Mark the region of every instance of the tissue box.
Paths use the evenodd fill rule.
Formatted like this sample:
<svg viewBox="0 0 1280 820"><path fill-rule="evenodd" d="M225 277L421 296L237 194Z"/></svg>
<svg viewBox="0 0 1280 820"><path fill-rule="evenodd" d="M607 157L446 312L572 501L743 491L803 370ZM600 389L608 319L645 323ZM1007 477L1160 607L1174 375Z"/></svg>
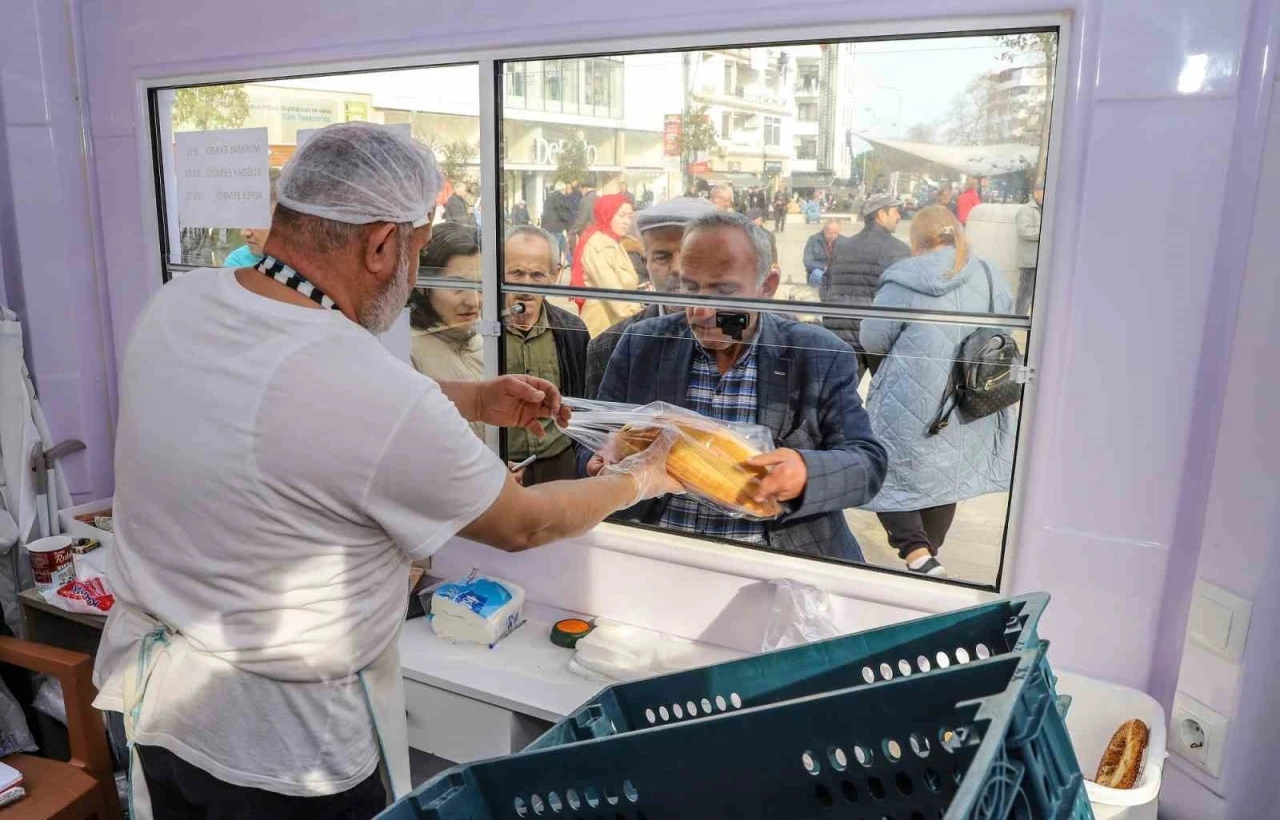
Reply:
<svg viewBox="0 0 1280 820"><path fill-rule="evenodd" d="M110 549L114 544L114 537L112 532L106 531L89 524L76 520L76 516L107 510L113 508L113 498L107 498L59 510L59 521L61 528L61 533L74 538L90 538L97 539L103 548Z"/></svg>
<svg viewBox="0 0 1280 820"><path fill-rule="evenodd" d="M431 594L429 615L432 627L437 635L449 639L492 645L515 629L522 621L525 592L521 587L510 582L473 573L465 579L440 586Z"/></svg>

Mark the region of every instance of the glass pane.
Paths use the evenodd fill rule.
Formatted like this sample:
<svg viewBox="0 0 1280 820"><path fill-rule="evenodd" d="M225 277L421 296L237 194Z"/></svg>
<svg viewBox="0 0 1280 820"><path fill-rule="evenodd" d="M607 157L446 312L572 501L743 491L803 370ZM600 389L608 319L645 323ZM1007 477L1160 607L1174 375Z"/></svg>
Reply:
<svg viewBox="0 0 1280 820"><path fill-rule="evenodd" d="M630 512L619 520L677 532L849 563L863 563L899 572L930 571L975 584L994 585L1000 565L1022 391L1012 372L1011 405L982 417L968 404L945 413L962 346L979 329L973 325L869 319L859 328L867 352L859 355L820 325L817 318L698 307L660 307L618 302L619 311L637 310L630 323L594 337L586 348L585 395L638 406L661 400L725 422L763 426L776 448L786 451L787 480L779 486L789 516L777 522L734 519L691 497L664 500ZM574 305L515 291L514 280L507 290L508 305L518 298L561 310L561 323L571 322ZM1025 350L1025 332L1013 329L1004 337ZM590 453L578 446L579 470L586 472ZM701 277L685 262L685 277ZM563 373L571 363L563 359L557 364Z"/></svg>
<svg viewBox="0 0 1280 820"><path fill-rule="evenodd" d="M523 198L531 221L564 238L566 263L580 258L580 273L562 283L626 291L646 286L642 273L621 263L611 219L596 220L595 201L621 193L637 213L626 234L639 243L643 211L685 194L750 217L773 237L778 282L760 298L827 303L865 310L889 307L915 311L1029 316L1038 256L1040 214L1057 46L1056 31L857 42L833 42L590 57L525 63L529 86L561 89L572 122L502 108L502 129L521 138L507 141L502 167L520 173L515 192L503 192L507 211ZM996 286L958 290L958 281L985 280L988 269ZM554 190L561 185L573 216L566 220Z"/></svg>
<svg viewBox="0 0 1280 820"><path fill-rule="evenodd" d="M199 132L214 140L218 133L244 136L234 147L239 164L224 170L250 180L265 179L273 184L281 169L312 131L337 122L364 121L401 129L433 148L448 181L440 196L437 220L463 221L473 225L478 217L479 149L478 68L469 65L387 71L365 72L166 90L157 93L163 144L170 146L160 156L165 180L169 262L177 264L211 266L254 264L269 236L270 207L263 207L248 216L260 224L246 224L227 214L242 214L246 210L214 209L197 219L185 218L184 199L203 192L192 184L191 169L177 151ZM528 91L523 70L515 70L506 76L507 99L524 98ZM234 196L258 195L246 184L244 192L230 191ZM270 206L274 207L274 188L272 184Z"/></svg>

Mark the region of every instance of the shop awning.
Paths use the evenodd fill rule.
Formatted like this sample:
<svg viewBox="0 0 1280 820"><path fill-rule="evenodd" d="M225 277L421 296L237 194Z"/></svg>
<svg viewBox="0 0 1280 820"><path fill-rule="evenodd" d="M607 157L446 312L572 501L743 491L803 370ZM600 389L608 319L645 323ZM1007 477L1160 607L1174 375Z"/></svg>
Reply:
<svg viewBox="0 0 1280 820"><path fill-rule="evenodd" d="M830 187L834 184L835 180L834 174L827 172L793 172L791 176L791 188L826 188Z"/></svg>
<svg viewBox="0 0 1280 820"><path fill-rule="evenodd" d="M878 139L864 134L858 134L862 138L875 145L903 152L971 176L992 176L1025 170L1036 166L1039 155L1039 146L1020 144L996 144L976 146L954 146Z"/></svg>
<svg viewBox="0 0 1280 820"><path fill-rule="evenodd" d="M706 171L708 172L695 174L710 183L728 183L737 186L753 186L762 184L761 175L737 172L728 172Z"/></svg>

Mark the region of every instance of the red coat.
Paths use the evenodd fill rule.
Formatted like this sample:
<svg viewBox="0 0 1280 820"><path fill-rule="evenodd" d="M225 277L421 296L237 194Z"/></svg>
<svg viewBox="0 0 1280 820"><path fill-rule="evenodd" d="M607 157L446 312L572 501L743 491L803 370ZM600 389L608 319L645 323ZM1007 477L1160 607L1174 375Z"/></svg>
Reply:
<svg viewBox="0 0 1280 820"><path fill-rule="evenodd" d="M976 189L968 189L961 193L957 199L956 208L956 213L957 217L962 224L967 224L967 220L970 212L975 206L981 203L981 199L980 195Z"/></svg>

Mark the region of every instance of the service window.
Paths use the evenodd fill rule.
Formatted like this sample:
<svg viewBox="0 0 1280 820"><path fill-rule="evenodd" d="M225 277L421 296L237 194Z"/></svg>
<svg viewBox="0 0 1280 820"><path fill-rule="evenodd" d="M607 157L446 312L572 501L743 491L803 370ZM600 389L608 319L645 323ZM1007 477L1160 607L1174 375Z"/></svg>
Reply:
<svg viewBox="0 0 1280 820"><path fill-rule="evenodd" d="M797 43L521 61L527 88L561 87L566 65L578 65L584 86L578 115L528 115L509 94L499 101L501 191L505 240L500 256L504 369L552 378L570 395L640 404L663 400L740 426L764 428L789 478L776 497L784 515L760 522L687 497L663 499L617 516L626 523L766 549L987 586L998 586L1013 487L1025 365L1002 371L1013 384L993 408L957 394L955 385L982 375L981 342L1028 357L1057 51L1056 29L904 39ZM536 457L529 481L569 478L593 470L589 453L553 428L547 438L508 437L507 458ZM692 198L699 221L686 228L655 217ZM612 83L597 80L602 65L614 72Z"/></svg>

